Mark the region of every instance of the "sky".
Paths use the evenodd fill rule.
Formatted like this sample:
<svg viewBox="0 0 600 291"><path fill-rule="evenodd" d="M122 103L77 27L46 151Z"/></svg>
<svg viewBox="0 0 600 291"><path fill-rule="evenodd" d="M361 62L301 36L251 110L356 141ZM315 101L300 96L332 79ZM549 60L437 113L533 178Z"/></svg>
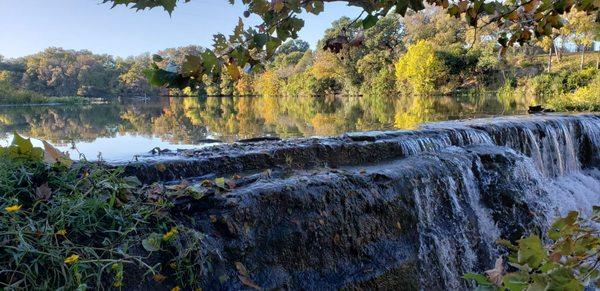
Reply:
<svg viewBox="0 0 600 291"><path fill-rule="evenodd" d="M61 47L67 49L87 49L95 53L126 57L147 52L155 52L166 48L190 45L199 45L207 47L212 46L212 35L216 33L229 34L237 23L237 18L243 15L244 8L242 4L230 5L227 0L193 0L188 3L180 3L171 16L161 9L137 11L119 5L112 9L110 4L102 4L100 0L0 0L0 55L10 58L20 57L41 51L48 47ZM327 3L323 13L318 16L304 14L305 27L299 34L300 39L308 41L313 49L318 39L334 20L342 16L356 17L360 12L358 8L348 7L341 3ZM257 24L257 19L243 19L249 24Z"/></svg>

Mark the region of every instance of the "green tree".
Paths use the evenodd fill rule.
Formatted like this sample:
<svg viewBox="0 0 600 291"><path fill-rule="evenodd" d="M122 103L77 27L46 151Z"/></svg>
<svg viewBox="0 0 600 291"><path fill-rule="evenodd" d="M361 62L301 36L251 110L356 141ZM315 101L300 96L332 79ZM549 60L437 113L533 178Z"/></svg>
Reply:
<svg viewBox="0 0 600 291"><path fill-rule="evenodd" d="M304 52L308 50L309 50L310 45L306 41L298 39L293 39L285 42L277 49L275 53L276 55L283 54L288 54L294 52Z"/></svg>

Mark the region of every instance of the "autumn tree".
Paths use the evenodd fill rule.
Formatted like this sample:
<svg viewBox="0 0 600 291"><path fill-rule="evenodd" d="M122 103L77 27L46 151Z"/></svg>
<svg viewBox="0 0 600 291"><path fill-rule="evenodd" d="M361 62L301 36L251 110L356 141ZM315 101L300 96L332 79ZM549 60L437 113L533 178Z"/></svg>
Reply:
<svg viewBox="0 0 600 291"><path fill-rule="evenodd" d="M551 71L552 61L552 50L554 46L554 37L548 36L544 36L544 37L537 41L536 44L538 45L548 53L547 69L547 73Z"/></svg>
<svg viewBox="0 0 600 291"><path fill-rule="evenodd" d="M594 16L575 8L566 15L566 23L565 28L571 40L580 47L581 55L580 68L583 69L584 61L584 56L586 48L592 45L594 41L600 39L600 27L599 23L594 21Z"/></svg>
<svg viewBox="0 0 600 291"><path fill-rule="evenodd" d="M332 2L317 0L295 1L271 0L242 0L245 9L243 17L258 16L262 22L254 27L247 28L241 19L230 37L220 34L215 35L214 49L204 51L201 55L187 58L180 71L173 72L154 66L153 74L149 76L152 84L180 88L188 87L195 88L202 75L219 73L226 69L233 77L240 77L239 68L260 70L263 63L272 57L279 46L289 39L296 39L305 22L298 16L303 13L320 14L324 9L324 2ZM466 0L452 3L446 0L401 0L395 1L345 0L349 5L358 7L364 10L357 19L364 29L372 28L382 17L394 12L404 17L409 10L418 11L425 9L425 4L443 7L452 17L463 18L471 27L494 25L500 32L498 39L503 54L512 44L530 42L533 38L551 34L553 28L562 27L561 16L573 8L593 14L599 19L598 12L600 5L599 1L583 0L570 1L556 0L541 1L537 0L497 1ZM192 0L103 0L114 5L129 5L138 10L160 7L171 13L179 2L188 2ZM326 42L325 48L336 52L346 47L360 44L360 34L356 34L357 38L345 36L332 38Z"/></svg>
<svg viewBox="0 0 600 291"><path fill-rule="evenodd" d="M441 74L444 70L444 63L437 55L432 43L427 41L421 40L410 46L409 47L406 54L401 57L396 64L396 76L398 81L402 84L408 84L415 93L420 94L426 94L435 91L435 85L437 84Z"/></svg>

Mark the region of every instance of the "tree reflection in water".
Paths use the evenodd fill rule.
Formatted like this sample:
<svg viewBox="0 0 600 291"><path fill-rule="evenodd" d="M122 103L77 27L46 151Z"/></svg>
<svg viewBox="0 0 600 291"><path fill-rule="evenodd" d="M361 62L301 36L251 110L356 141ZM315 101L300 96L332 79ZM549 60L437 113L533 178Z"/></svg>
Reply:
<svg viewBox="0 0 600 291"><path fill-rule="evenodd" d="M133 100L121 100L109 103L80 106L26 107L0 107L0 133L5 139L11 132L16 131L25 135L50 141L56 144L65 145L71 142L92 142L99 137L112 138L127 135L159 138L173 144L197 144L208 138L230 141L246 138L271 135L286 138L292 137L337 135L350 131L401 129L413 129L423 122L521 113L525 111L528 100L508 100L505 96L485 95L445 96L412 96L366 95L362 97L314 97L310 98L276 97L153 98L145 102Z"/></svg>

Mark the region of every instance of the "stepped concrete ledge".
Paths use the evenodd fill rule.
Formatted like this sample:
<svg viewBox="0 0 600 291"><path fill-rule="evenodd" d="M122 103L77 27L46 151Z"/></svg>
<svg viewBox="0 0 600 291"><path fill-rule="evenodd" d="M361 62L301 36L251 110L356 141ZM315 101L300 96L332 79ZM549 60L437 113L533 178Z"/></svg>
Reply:
<svg viewBox="0 0 600 291"><path fill-rule="evenodd" d="M425 124L420 130L353 133L333 137L216 145L211 147L142 157L139 162L124 164L126 173L135 175L146 183L177 183L184 178L190 186L204 187L202 180L223 177L231 180L226 189L208 190L200 197L182 197L174 201L175 207L171 214L204 234L202 256L205 265L198 271L202 286L208 290L237 290L250 288L248 282L267 289L318 290L354 289L433 290L464 290L474 287L460 277L467 272L481 272L492 267L495 260L503 251L493 242L499 238L515 240L532 231L543 233L553 218L575 209L589 214L593 205L600 205L600 116L595 114L564 115L553 114L540 116L518 116ZM243 281L236 266L240 263L248 270ZM137 289L160 288L140 284Z"/></svg>

